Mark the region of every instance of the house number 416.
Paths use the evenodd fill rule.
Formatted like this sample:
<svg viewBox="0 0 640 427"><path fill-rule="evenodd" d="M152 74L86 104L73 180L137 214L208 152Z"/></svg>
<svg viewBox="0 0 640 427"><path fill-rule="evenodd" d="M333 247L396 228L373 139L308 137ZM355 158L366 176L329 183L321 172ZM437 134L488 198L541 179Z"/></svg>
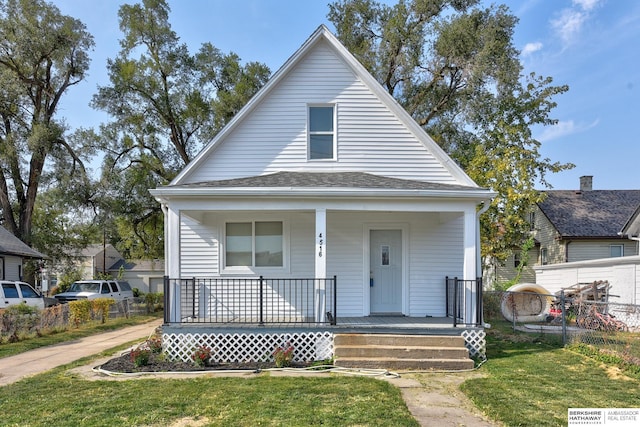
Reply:
<svg viewBox="0 0 640 427"><path fill-rule="evenodd" d="M318 243L319 241L319 251L318 256L321 257L323 256L323 235L321 232L318 237L319 238Z"/></svg>

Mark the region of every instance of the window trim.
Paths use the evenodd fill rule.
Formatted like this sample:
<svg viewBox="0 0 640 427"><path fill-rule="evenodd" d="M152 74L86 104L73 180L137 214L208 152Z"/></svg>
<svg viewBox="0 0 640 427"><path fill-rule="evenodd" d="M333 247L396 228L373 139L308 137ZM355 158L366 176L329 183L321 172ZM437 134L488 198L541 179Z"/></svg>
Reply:
<svg viewBox="0 0 640 427"><path fill-rule="evenodd" d="M541 248L540 251L540 264L543 265L547 265L549 264L548 255L548 249L546 248Z"/></svg>
<svg viewBox="0 0 640 427"><path fill-rule="evenodd" d="M307 142L307 160L313 162L332 162L337 160L337 104L333 103L309 103L307 106L307 121L306 134ZM333 111L332 124L332 132L324 131L311 131L311 108L331 107ZM311 141L311 135L328 135L332 135L332 158L312 158Z"/></svg>
<svg viewBox="0 0 640 427"><path fill-rule="evenodd" d="M238 217L233 219L224 220L221 226L221 233L219 257L220 261L220 274L254 274L257 272L265 272L272 273L279 272L286 273L289 269L289 248L288 241L289 237L288 222L280 218L265 218L255 219ZM256 244L255 239L255 223L262 222L280 222L282 225L282 266L255 266L255 248ZM227 252L226 248L227 236L227 224L232 223L251 223L252 233L251 238L252 266L227 266L226 263Z"/></svg>
<svg viewBox="0 0 640 427"><path fill-rule="evenodd" d="M612 244L609 246L610 252L610 257L613 258L624 257L624 245L622 244ZM614 247L620 248L620 255L615 255L615 257L612 253L612 251Z"/></svg>

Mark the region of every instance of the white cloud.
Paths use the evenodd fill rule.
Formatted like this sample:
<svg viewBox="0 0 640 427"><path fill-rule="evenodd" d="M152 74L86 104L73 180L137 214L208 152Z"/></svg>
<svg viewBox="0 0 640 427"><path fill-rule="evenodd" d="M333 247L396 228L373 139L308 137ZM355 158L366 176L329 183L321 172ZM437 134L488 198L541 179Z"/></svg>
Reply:
<svg viewBox="0 0 640 427"><path fill-rule="evenodd" d="M593 9L603 0L573 0L573 4L576 5L580 6L583 10L588 11Z"/></svg>
<svg viewBox="0 0 640 427"><path fill-rule="evenodd" d="M591 13L603 0L573 0L572 7L566 8L560 11L559 16L555 19L551 19L551 25L553 29L560 37L563 41L565 45L572 43L580 33L585 23L591 17Z"/></svg>
<svg viewBox="0 0 640 427"><path fill-rule="evenodd" d="M545 127L541 134L536 139L541 142L545 142L549 141L570 135L586 131L598 125L600 119L597 119L591 123L584 123L576 124L573 120L563 121L559 121L556 125Z"/></svg>
<svg viewBox="0 0 640 427"><path fill-rule="evenodd" d="M529 55L533 53L542 49L544 45L540 42L534 42L532 43L527 43L524 47L522 51L522 55L525 56Z"/></svg>

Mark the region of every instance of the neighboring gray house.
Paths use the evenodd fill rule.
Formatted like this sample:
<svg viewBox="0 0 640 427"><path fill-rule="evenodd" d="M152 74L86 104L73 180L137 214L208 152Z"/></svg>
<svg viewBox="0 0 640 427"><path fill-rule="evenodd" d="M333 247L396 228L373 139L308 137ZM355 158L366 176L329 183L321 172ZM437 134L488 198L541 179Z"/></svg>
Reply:
<svg viewBox="0 0 640 427"><path fill-rule="evenodd" d="M593 177L583 175L580 179L580 190L547 190L545 200L534 207L530 218L531 232L536 244L529 254L529 262L520 282L536 282L534 268L538 266L611 258L634 256L639 255L640 207L640 190L593 190ZM514 277L519 254L514 255L505 264L496 268L496 276L499 282L509 280Z"/></svg>
<svg viewBox="0 0 640 427"><path fill-rule="evenodd" d="M91 280L102 274L109 274L112 265L123 259L122 255L110 244L92 244L81 250L70 254L76 261L81 272L82 280Z"/></svg>
<svg viewBox="0 0 640 427"><path fill-rule="evenodd" d="M136 288L144 293L152 292L155 293L163 293L164 269L164 260L134 260L128 261L121 259L109 268L109 272L112 276L120 280L126 281L130 284L132 288Z"/></svg>
<svg viewBox="0 0 640 427"><path fill-rule="evenodd" d="M3 227L0 225L0 280L23 280L23 263L25 259L43 259L47 258L45 255L31 248Z"/></svg>

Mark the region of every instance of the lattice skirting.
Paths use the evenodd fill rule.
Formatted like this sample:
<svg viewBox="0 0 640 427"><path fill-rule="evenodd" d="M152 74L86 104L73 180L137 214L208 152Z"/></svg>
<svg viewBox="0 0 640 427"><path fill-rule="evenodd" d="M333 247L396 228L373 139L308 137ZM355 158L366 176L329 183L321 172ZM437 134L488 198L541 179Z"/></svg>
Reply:
<svg viewBox="0 0 640 427"><path fill-rule="evenodd" d="M467 329L469 330L464 330L461 334L465 340L465 344L469 352L472 357L479 357L486 360L486 332L482 329Z"/></svg>
<svg viewBox="0 0 640 427"><path fill-rule="evenodd" d="M275 349L290 344L294 349L293 360L299 362L325 360L333 357L333 333L326 331L315 332L249 333L163 333L163 349L169 358L174 360L191 361L191 356L196 346L206 346L212 349L212 360L219 362L237 362L244 363L273 361L273 354Z"/></svg>
<svg viewBox="0 0 640 427"><path fill-rule="evenodd" d="M324 360L333 358L334 352L334 333L327 331L310 332L251 333L163 333L163 350L169 359L189 362L194 349L199 346L206 346L212 349L212 360L219 362L237 362L244 363L273 361L274 350L278 347L290 344L294 349L294 361L301 362ZM467 329L460 334L465 340L465 344L472 357L486 358L486 333L481 329Z"/></svg>

